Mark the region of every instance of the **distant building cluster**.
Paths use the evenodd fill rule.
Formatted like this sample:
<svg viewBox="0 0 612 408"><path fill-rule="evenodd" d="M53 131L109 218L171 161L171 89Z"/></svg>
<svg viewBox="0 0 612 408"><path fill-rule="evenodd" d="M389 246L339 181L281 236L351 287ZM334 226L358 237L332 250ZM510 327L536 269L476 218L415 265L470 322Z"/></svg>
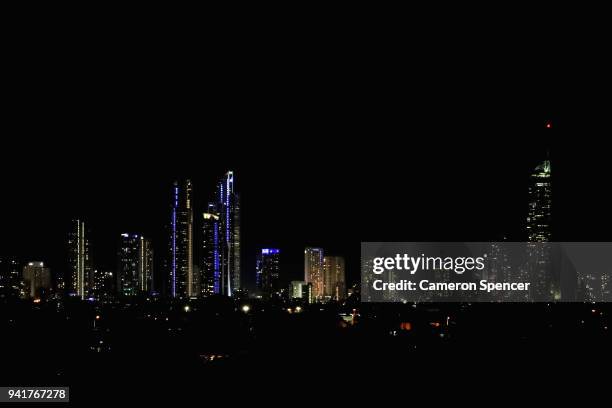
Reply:
<svg viewBox="0 0 612 408"><path fill-rule="evenodd" d="M21 269L18 261L13 258L0 258L0 299L5 298L18 298L39 300L47 297L54 293L54 288L50 269L42 262L38 261L26 263Z"/></svg>
<svg viewBox="0 0 612 408"><path fill-rule="evenodd" d="M201 227L197 233L194 213L196 208L192 196L192 184L190 180L175 183L173 189L169 247L168 280L165 294L171 298L195 298L217 294L232 296L241 292L241 252L240 199L234 187L234 172L228 171L217 184L216 193L203 212L197 216ZM200 254L196 260L196 253Z"/></svg>
<svg viewBox="0 0 612 408"><path fill-rule="evenodd" d="M193 185L189 179L175 181L171 187L169 198L169 216L166 224L168 239L160 253L154 253L152 239L139 232L124 232L118 235L116 268L102 269L93 265L90 224L83 218L72 219L67 239L67 265L63 268L57 267L55 274L41 261L29 262L22 267L16 259L0 258L0 297L7 297L40 299L65 296L81 299L106 302L135 297L164 297L172 299L191 299L216 295L235 297L246 295L242 277L240 197L235 188L235 176L233 171L227 171L212 189L213 193L203 209L194 202ZM305 250L303 281L291 280L281 264L281 248L261 248L256 254L255 277L255 296L268 300L278 299L308 303L334 301L343 301L347 296L345 264L344 258L336 256L324 256L323 249L310 247ZM157 265L154 255L161 261Z"/></svg>
<svg viewBox="0 0 612 408"><path fill-rule="evenodd" d="M305 258L304 283L311 286L311 297L316 301L343 301L346 297L346 271L344 258L337 256L325 256L322 248L307 247L304 252Z"/></svg>

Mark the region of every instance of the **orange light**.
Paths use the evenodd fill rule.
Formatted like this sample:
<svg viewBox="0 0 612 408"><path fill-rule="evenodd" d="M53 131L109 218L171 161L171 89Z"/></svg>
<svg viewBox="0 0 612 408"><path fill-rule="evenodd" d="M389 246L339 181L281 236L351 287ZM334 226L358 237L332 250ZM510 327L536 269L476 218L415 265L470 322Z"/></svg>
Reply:
<svg viewBox="0 0 612 408"><path fill-rule="evenodd" d="M37 298L33 300L33 303L40 303L41 301L41 299L39 298Z"/></svg>
<svg viewBox="0 0 612 408"><path fill-rule="evenodd" d="M440 322L432 322L429 324L433 327L440 327Z"/></svg>
<svg viewBox="0 0 612 408"><path fill-rule="evenodd" d="M96 315L95 318L96 320L100 320L101 316L100 318L100 315Z"/></svg>
<svg viewBox="0 0 612 408"><path fill-rule="evenodd" d="M409 331L412 329L412 326L410 322L402 322L400 325L400 329L402 330Z"/></svg>

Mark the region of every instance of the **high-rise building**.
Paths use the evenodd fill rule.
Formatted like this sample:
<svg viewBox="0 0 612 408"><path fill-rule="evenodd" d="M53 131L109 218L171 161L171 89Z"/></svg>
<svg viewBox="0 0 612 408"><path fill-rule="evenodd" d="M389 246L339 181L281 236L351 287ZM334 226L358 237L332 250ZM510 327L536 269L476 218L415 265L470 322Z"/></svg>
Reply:
<svg viewBox="0 0 612 408"><path fill-rule="evenodd" d="M603 301L608 302L612 300L611 298L612 290L612 283L611 285L612 279L612 274L607 273L603 272L601 276L601 287L602 297L601 301Z"/></svg>
<svg viewBox="0 0 612 408"><path fill-rule="evenodd" d="M168 295L173 298L184 298L197 296L199 292L199 276L195 273L193 261L194 251L194 234L193 227L194 223L192 197L192 185L190 179L182 183L175 182L173 187L172 202L172 209L170 227L170 255L169 270Z"/></svg>
<svg viewBox="0 0 612 408"><path fill-rule="evenodd" d="M118 258L118 272L117 280L119 292L122 296L133 296L139 294L146 294L150 293L152 287L153 269L153 251L151 241L141 235L136 234L122 233L121 237Z"/></svg>
<svg viewBox="0 0 612 408"><path fill-rule="evenodd" d="M345 261L343 257L335 256L324 256L323 263L323 298L327 300L343 301L346 297Z"/></svg>
<svg viewBox="0 0 612 408"><path fill-rule="evenodd" d="M528 193L529 203L526 229L528 241L533 244L528 246L529 264L527 268L531 282L529 296L531 301L545 301L560 297L560 282L553 276L551 247L545 243L551 241L551 209L552 205L551 194L551 164L549 160L545 160L536 167L530 178Z"/></svg>
<svg viewBox="0 0 612 408"><path fill-rule="evenodd" d="M117 281L118 293L123 296L133 296L137 294L138 280L140 244L140 240L138 235L125 233L121 235L118 256L118 260Z"/></svg>
<svg viewBox="0 0 612 408"><path fill-rule="evenodd" d="M274 294L278 294L281 290L280 259L280 250L275 248L263 248L257 257L256 272L257 273L256 278L258 289L264 298L271 298Z"/></svg>
<svg viewBox="0 0 612 408"><path fill-rule="evenodd" d="M109 301L115 297L116 291L116 286L118 283L115 278L116 273L110 271L94 270L94 298L100 301L104 302Z"/></svg>
<svg viewBox="0 0 612 408"><path fill-rule="evenodd" d="M68 243L69 251L70 293L82 299L88 297L93 286L93 277L90 253L88 232L85 223L82 219L74 219L69 234Z"/></svg>
<svg viewBox="0 0 612 408"><path fill-rule="evenodd" d="M239 195L235 192L234 183L234 175L233 171L228 171L220 181L217 186L217 193L215 203L215 212L219 215L220 227L220 258L221 272L220 293L231 297L237 291L241 289L241 251L240 244L241 240L240 223L240 208Z"/></svg>
<svg viewBox="0 0 612 408"><path fill-rule="evenodd" d="M25 296L31 298L40 298L48 295L52 288L50 268L44 266L44 262L28 262L23 269L23 278L25 289Z"/></svg>
<svg viewBox="0 0 612 408"><path fill-rule="evenodd" d="M23 289L22 278L16 258L6 258L0 258L0 298L18 298L23 296Z"/></svg>
<svg viewBox="0 0 612 408"><path fill-rule="evenodd" d="M154 269L154 254L151 240L141 236L140 239L140 254L139 277L139 292L148 294L152 292L154 287L153 273Z"/></svg>
<svg viewBox="0 0 612 408"><path fill-rule="evenodd" d="M207 296L220 293L221 278L220 231L220 221L219 216L215 211L213 204L209 204L208 212L203 213L202 226L202 239L201 250L200 273L201 291L202 295Z"/></svg>
<svg viewBox="0 0 612 408"><path fill-rule="evenodd" d="M365 257L361 259L361 281L362 291L361 296L363 301L372 302L376 295L372 288L373 278L374 274L370 272L373 270L373 264L374 262L372 257L365 258Z"/></svg>
<svg viewBox="0 0 612 408"><path fill-rule="evenodd" d="M317 248L307 247L305 250L305 282L312 284L312 295L314 299L318 301L322 299L324 295L323 268L323 263L324 253L322 248Z"/></svg>
<svg viewBox="0 0 612 408"><path fill-rule="evenodd" d="M491 244L489 253L486 259L487 267L481 272L474 272L478 279L483 279L492 282L510 282L527 280L520 276L520 270L513 274L513 269L511 263L507 247L503 243L497 242L492 242ZM525 300L525 293L508 291L499 295L507 300L517 300L515 301Z"/></svg>
<svg viewBox="0 0 612 408"><path fill-rule="evenodd" d="M527 219L527 233L529 242L549 242L551 239L551 165L548 159L536 167L530 178L529 191L529 209Z"/></svg>
<svg viewBox="0 0 612 408"><path fill-rule="evenodd" d="M292 281L289 288L289 298L293 300L300 299L305 303L313 303L312 290L312 284L307 283L304 281Z"/></svg>

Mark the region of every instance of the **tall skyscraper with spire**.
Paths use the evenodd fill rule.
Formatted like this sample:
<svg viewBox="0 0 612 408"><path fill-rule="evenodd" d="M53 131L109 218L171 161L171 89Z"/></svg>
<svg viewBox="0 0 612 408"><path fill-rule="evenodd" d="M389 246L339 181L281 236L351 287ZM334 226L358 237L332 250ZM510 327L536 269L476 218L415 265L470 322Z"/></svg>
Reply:
<svg viewBox="0 0 612 408"><path fill-rule="evenodd" d="M532 284L530 288L529 297L531 301L546 301L560 298L560 285L552 267L552 255L551 247L545 243L551 241L551 211L552 205L551 182L551 161L547 158L535 168L530 177L528 193L529 202L526 226L528 242L533 244L528 245L529 258L528 271Z"/></svg>
<svg viewBox="0 0 612 408"><path fill-rule="evenodd" d="M548 159L538 165L530 176L529 191L529 209L527 219L527 237L529 242L549 242L551 239L551 163Z"/></svg>
<svg viewBox="0 0 612 408"><path fill-rule="evenodd" d="M90 245L86 225L83 219L73 219L72 222L68 240L69 258L70 286L70 293L83 299L89 296L90 292L93 287L93 274L90 256Z"/></svg>
<svg viewBox="0 0 612 408"><path fill-rule="evenodd" d="M192 184L190 180L186 180L182 182L175 181L172 192L172 206L170 226L170 252L168 292L169 297L176 298L185 298L198 296L199 292L199 275L195 273L193 260L194 252L194 232L193 228L194 222L192 196Z"/></svg>
<svg viewBox="0 0 612 408"><path fill-rule="evenodd" d="M215 210L219 217L220 229L220 243L219 247L220 259L220 293L229 296L235 295L236 291L240 290L241 286L241 251L240 244L241 240L240 225L240 208L239 195L235 192L234 183L234 175L233 171L228 171L218 183L216 198L214 205Z"/></svg>

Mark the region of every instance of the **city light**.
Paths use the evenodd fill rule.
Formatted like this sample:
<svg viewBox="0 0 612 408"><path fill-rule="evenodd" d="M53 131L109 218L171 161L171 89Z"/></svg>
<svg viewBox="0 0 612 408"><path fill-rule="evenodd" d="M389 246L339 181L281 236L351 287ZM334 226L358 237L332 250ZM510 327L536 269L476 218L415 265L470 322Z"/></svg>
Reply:
<svg viewBox="0 0 612 408"><path fill-rule="evenodd" d="M124 369L129 376L135 372L148 381L151 367L162 367L150 376L163 379L195 366L193 359L210 362L228 358L228 371L244 361L249 365L239 375L249 376L269 361L280 362L284 370L288 360L298 374L287 378L294 382L302 367L312 365L313 356L322 355L328 365L344 377L343 362L356 360L352 347L336 353L337 339L348 340L355 350L378 361L399 351L423 347L435 352L441 338L450 345L463 345L473 338L476 347L491 347L502 352L519 338L527 347L542 331L550 339L558 333L568 338L567 345L577 336L608 330L609 320L606 306L593 302L593 293L610 295L612 275L602 271L602 277L574 273L580 280L573 298L587 299L559 325L556 320L566 312L554 302L530 305L535 312L510 320L505 310L478 308L467 302L431 306L424 300L394 295L382 299L396 304L380 306L370 299L377 286L364 278L361 288L358 281L347 291L347 270L344 258L325 248L307 247L302 258L301 248L269 248L275 237L264 236L266 248L261 248L255 238L240 250L239 194L233 195L233 173L229 172L217 187L221 193L196 225L201 231L194 231L188 183L184 193L182 185L174 184L172 208L156 223L165 233L156 244L156 258L163 260L154 274L152 244L142 234L122 233L118 249L110 242L109 257L118 257L117 268L112 271L92 267L90 243L83 222L77 222L70 236L70 269L63 270L53 257L46 264L59 267L53 274L38 261L0 268L0 300L2 304L14 302L19 313L25 303L34 302L25 316L34 316L36 324L56 309L59 313L42 328L40 342L25 341L25 352L64 352L68 358L82 359L83 353L71 353L74 340L87 341L98 353L110 350L111 345L118 351L105 358L64 363L64 358L51 359L58 367L42 367L47 360L26 359L27 365L51 373L56 382L72 378L82 367L107 368L113 373ZM517 213L528 216L517 228L528 236L529 244L550 242L551 236L551 162L547 159L525 171L525 183L529 182L528 207L519 196ZM555 287L550 279L552 264L521 262L516 272L496 243L491 243L487 290L494 285L510 285L508 292L516 292L522 283L497 282L506 279L521 279L533 270L537 273L536 291L527 293L539 302ZM11 336L23 328L23 336L30 336L32 332L26 320L17 313L14 319L0 322ZM53 338L56 329L66 328L70 341L44 347L46 334ZM256 258L257 292L249 292L250 279L255 265L241 265L241 259ZM463 284L440 274L444 281L434 283L450 293L450 286ZM397 337L387 351L384 343L378 344L381 332ZM362 255L363 269L376 268L376 260ZM454 253L449 253L450 270L460 274ZM366 344L372 337L378 342L373 353ZM277 398L276 390L266 384L270 399ZM54 378L65 367L75 367L62 377ZM388 273L391 282L404 282L394 273ZM86 381L97 388L99 380L83 376ZM495 321L492 331L478 322ZM91 310L95 313L93 321L80 322L82 315L91 318ZM89 300L96 303L74 306L77 300ZM328 357L341 353L345 355L337 362ZM286 251L290 256L284 264L279 261ZM194 202L194 208L201 214L201 202ZM350 270L352 284L359 272ZM379 213L372 213L372 221L379 222ZM289 228L300 227L283 218ZM231 386L237 389L242 385L232 379ZM15 337L12 346L19 347L19 338ZM117 230L113 228L114 239L120 238ZM444 294L434 300L448 300ZM27 353L14 353L19 359ZM104 310L105 322L99 323ZM474 266L479 258L470 258ZM10 291L11 299L2 297Z"/></svg>

